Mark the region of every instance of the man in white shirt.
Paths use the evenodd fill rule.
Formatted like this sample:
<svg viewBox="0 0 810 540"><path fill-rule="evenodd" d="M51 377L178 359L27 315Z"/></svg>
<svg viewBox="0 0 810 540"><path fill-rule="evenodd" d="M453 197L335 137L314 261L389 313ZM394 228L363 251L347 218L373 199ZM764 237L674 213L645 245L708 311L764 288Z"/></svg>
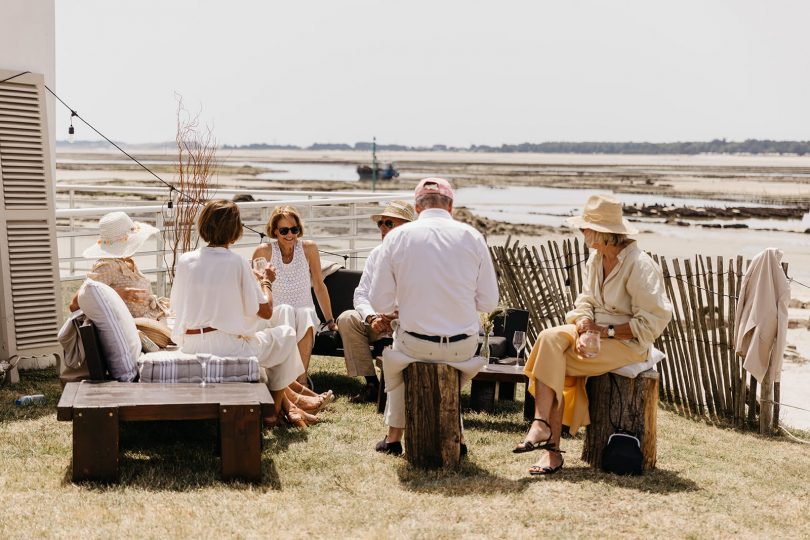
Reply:
<svg viewBox="0 0 810 540"><path fill-rule="evenodd" d="M489 312L497 306L499 298L496 277L487 245L481 234L473 228L452 218L454 192L449 182L440 178L426 178L418 184L415 193L417 220L404 225L389 233L380 250L369 296L374 311L386 313L398 308L399 319L394 323L394 348L384 351L383 360L388 396L384 421L389 427L387 436L375 446L376 451L399 455L402 451L401 440L405 425L404 386L401 372L412 361L450 363L462 372L462 380L472 378L487 360L473 357L478 344L479 312ZM462 454L466 453L466 446L462 443Z"/></svg>
<svg viewBox="0 0 810 540"><path fill-rule="evenodd" d="M391 334L391 321L396 318L395 310L389 313L378 313L371 306L368 296L372 278L375 273L376 263L382 244L372 250L366 261L360 282L355 290L353 300L354 310L346 310L336 320L343 344L347 374L352 377L363 376L366 380L366 385L358 395L349 399L353 402L373 402L377 400L379 385L370 349L370 344ZM416 216L413 206L405 201L397 200L389 203L382 213L371 216L372 221L376 223L383 240L390 231L399 226L414 220Z"/></svg>

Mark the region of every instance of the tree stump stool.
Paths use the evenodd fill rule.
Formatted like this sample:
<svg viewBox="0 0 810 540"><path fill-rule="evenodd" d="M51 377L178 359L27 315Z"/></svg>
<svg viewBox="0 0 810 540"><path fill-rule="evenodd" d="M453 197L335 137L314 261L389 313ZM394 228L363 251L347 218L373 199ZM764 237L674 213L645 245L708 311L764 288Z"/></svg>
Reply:
<svg viewBox="0 0 810 540"><path fill-rule="evenodd" d="M640 440L643 459L642 467L644 471L654 469L656 462L657 415L659 376L657 371L650 369L640 374L635 378L612 375L618 388L614 387L611 395L611 374L588 378L587 389L589 403L590 423L587 427L581 459L596 468L601 467L602 454L609 437L615 430L610 419L611 414L617 427L636 434Z"/></svg>
<svg viewBox="0 0 810 540"><path fill-rule="evenodd" d="M413 363L404 371L406 417L405 436L405 455L410 465L421 468L457 468L460 462L461 423L460 408L460 372L447 364Z"/></svg>

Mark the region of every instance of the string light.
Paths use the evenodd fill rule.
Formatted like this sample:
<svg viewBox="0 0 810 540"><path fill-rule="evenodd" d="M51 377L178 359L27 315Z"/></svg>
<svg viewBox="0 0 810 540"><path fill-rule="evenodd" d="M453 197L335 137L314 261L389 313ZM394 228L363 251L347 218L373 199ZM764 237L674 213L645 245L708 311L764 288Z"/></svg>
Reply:
<svg viewBox="0 0 810 540"><path fill-rule="evenodd" d="M70 123L68 131L68 141L69 143L73 143L75 139L74 134L75 136L75 128L74 128L72 120L74 116L78 116L76 112L73 110L71 110Z"/></svg>
<svg viewBox="0 0 810 540"><path fill-rule="evenodd" d="M173 220L175 215L175 210L174 206L173 195L175 188L170 185L169 188L170 189L169 196L164 214L165 218L168 220Z"/></svg>

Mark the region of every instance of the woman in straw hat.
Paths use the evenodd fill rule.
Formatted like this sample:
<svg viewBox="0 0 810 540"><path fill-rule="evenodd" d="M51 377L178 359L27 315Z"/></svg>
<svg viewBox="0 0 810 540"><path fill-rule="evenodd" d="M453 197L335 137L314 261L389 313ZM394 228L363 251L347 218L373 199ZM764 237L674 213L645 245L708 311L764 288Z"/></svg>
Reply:
<svg viewBox="0 0 810 540"><path fill-rule="evenodd" d="M157 233L158 229L145 223L134 221L124 212L110 212L99 219L99 236L95 243L83 251L83 257L96 260L88 275L89 278L109 285L120 295L133 317L163 321L168 313L168 298L159 298L151 293L151 285L149 279L139 271L132 257L148 239ZM78 304L70 306L72 310L78 309Z"/></svg>
<svg viewBox="0 0 810 540"><path fill-rule="evenodd" d="M275 273L274 296L276 303L291 306L293 310L278 310L269 322L271 326L282 324L291 325L296 331L299 351L305 370L308 370L314 339L314 331L320 324L312 298L312 289L326 320L324 324L329 330L337 329L332 310L329 294L322 275L320 258L317 244L313 241L300 239L304 233L303 221L295 208L287 205L275 207L266 224L266 234L276 242L259 244L253 255L254 259L261 257L266 259ZM298 382L306 383L306 372Z"/></svg>
<svg viewBox="0 0 810 540"><path fill-rule="evenodd" d="M525 368L525 373L529 379L529 390L535 397L535 417L523 443L516 446L513 451L519 453L542 450L540 460L528 470L533 475L552 474L561 469L564 463L559 445L562 425L567 425L572 434L589 421L585 381L588 376L600 375L626 365L647 361L653 341L662 333L672 316L672 306L665 294L660 267L627 236L639 232L622 217L622 203L611 196L593 195L587 201L583 214L568 219L568 224L580 230L592 251L588 261L583 289L571 311L566 314L564 325L542 331L532 349Z"/></svg>

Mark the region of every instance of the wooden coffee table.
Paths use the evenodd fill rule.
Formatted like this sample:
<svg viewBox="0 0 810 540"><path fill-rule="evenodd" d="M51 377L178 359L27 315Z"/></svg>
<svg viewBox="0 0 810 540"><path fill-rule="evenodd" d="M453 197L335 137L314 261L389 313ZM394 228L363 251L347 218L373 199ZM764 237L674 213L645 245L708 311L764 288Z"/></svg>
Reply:
<svg viewBox="0 0 810 540"><path fill-rule="evenodd" d="M273 414L273 400L266 386L260 383L234 383L210 384L205 387L189 383L163 384L82 381L67 383L57 407L57 420L73 422L73 481L92 480L109 482L118 480L119 450L119 422L169 420L219 420L222 476L224 480L240 479L252 482L261 482L261 436L262 418Z"/></svg>
<svg viewBox="0 0 810 540"><path fill-rule="evenodd" d="M515 385L519 383L528 384L528 377L524 374L522 366L518 371L514 365L496 364L487 364L480 370L472 380L470 404L472 410L490 412L494 411L496 398L502 400L515 400ZM534 418L534 398L527 390L525 394L524 407L524 418L529 419Z"/></svg>

